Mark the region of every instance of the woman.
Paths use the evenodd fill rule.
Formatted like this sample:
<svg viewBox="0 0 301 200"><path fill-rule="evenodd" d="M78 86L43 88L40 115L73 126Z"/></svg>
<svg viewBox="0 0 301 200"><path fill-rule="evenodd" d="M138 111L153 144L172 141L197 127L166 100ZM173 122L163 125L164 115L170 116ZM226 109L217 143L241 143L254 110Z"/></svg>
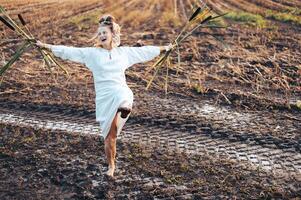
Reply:
<svg viewBox="0 0 301 200"><path fill-rule="evenodd" d="M117 137L128 118L132 108L133 100L133 94L130 88L127 86L125 76L125 70L135 64L149 61L159 55L161 51L165 50L166 51L172 48L171 43L167 46L153 46L131 47L125 46L120 48L120 27L115 21L114 17L110 15L105 15L100 18L98 30L96 34L92 39L98 39L96 47L85 47L81 48L59 45L51 45L38 41L37 45L43 48L47 48L53 52L55 56L83 64L92 71L93 75L96 97L96 121L99 121L102 133L105 143L105 152L108 163L108 168L107 175L113 177L115 168L116 144Z"/></svg>

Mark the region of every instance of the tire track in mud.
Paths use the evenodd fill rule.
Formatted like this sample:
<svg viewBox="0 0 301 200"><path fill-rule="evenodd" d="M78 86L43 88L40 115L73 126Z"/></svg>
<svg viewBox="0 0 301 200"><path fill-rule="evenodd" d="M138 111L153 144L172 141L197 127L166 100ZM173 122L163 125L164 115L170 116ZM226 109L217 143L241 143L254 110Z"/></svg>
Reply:
<svg viewBox="0 0 301 200"><path fill-rule="evenodd" d="M188 131L192 134L206 134L214 138L228 139L230 141L239 141L252 145L252 144L268 146L271 148L292 149L300 152L301 148L301 124L298 118L301 118L300 113L295 115L278 112L273 113L266 111L258 111L242 110L224 106L218 106L208 100L194 100L187 98L170 96L168 99L160 98L155 95L149 94L139 98L144 100L138 100L135 106L140 110L152 110L148 117L143 113L139 113L137 119L140 124L151 120L151 123L177 130L181 130Z"/></svg>
<svg viewBox="0 0 301 200"><path fill-rule="evenodd" d="M269 146L245 142L239 140L215 137L207 132L212 127L208 126L198 127L204 132L191 132L192 125L183 124L179 129L170 127L166 127L166 125L157 123L149 118L144 117L144 121L137 120L138 117L133 116L126 125L120 136L121 141L133 143L133 142L141 144L146 150L155 148L168 149L171 151L184 152L188 154L203 154L215 156L229 160L233 160L253 165L255 169L258 168L276 173L299 177L301 176L301 153L294 150L291 148L285 149L278 148L274 145ZM59 130L84 134L99 134L100 132L98 123L94 120L94 113L81 110L72 109L68 108L63 111L45 111L45 107L35 108L31 107L30 109L24 109L0 108L0 123L10 124L15 126L28 127L43 129ZM203 114L208 114L208 112L203 112Z"/></svg>

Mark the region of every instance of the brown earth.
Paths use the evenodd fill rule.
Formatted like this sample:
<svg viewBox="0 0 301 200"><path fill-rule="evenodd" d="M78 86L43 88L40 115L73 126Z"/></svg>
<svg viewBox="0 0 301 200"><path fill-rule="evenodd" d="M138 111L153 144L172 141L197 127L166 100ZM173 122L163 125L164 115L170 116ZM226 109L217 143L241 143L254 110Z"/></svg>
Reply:
<svg viewBox="0 0 301 200"><path fill-rule="evenodd" d="M0 124L1 139L0 170L1 179L0 194L1 199L134 199L152 199L156 198L163 199L223 199L227 198L232 199L236 198L243 199L286 199L297 198L300 193L300 183L293 178L276 176L252 169L245 165L208 156L191 156L152 149L146 149L134 144L118 142L117 168L115 180L109 180L104 174L106 166L103 154L104 148L98 136L89 135L69 134L62 132L57 132L16 127Z"/></svg>
<svg viewBox="0 0 301 200"><path fill-rule="evenodd" d="M149 122L178 130L182 127L195 135L198 129L184 126L193 124L197 127L210 127L211 133L226 131L227 137L253 137L263 141L270 140L278 144L277 148L292 148L298 153L301 149L300 109L296 104L301 96L301 26L266 18L269 25L265 28L252 27L226 19L229 28L215 31L215 35L220 37L229 45L231 50L227 49L219 42L200 31L195 34L181 46L181 65L176 76L176 65L170 69L168 95L164 94L164 84L165 72L161 71L150 91L145 91L145 85L152 75L145 73L155 61L134 66L127 71L127 80L135 95L135 103L132 118L137 123ZM43 199L48 198L91 199L95 198L144 199L155 197L161 198L198 199L228 198L251 199L290 199L300 195L300 181L290 177L276 177L266 172L256 171L240 164L211 157L193 156L182 154L175 155L154 149L144 152L135 144L118 143L118 173L116 181L110 184L102 174L106 167L103 152L103 147L98 137L54 132L17 127L1 124L0 133L1 184L0 189L1 199ZM52 44L60 44L74 46L93 46L86 41L93 35L97 27L97 17L103 13L112 13L122 25L122 45L164 45L169 43L178 33L190 10L190 1L177 1L177 17L167 17L174 13L174 6L168 1L115 0L116 4L110 4L106 1L92 0L60 1L54 0L4 1L0 0L0 4L15 18L17 13L22 13L32 33L42 41ZM24 54L5 75L1 80L0 91L0 106L21 109L21 105L65 109L72 107L93 113L95 96L92 75L84 66L67 61L59 60L69 71L71 77L67 77L58 69L54 69L52 74L43 66L41 57L35 49ZM300 8L300 2L276 0L262 1L253 0L248 2L231 0L223 1L205 1L217 12L223 12L230 9L254 13L263 13L264 8L282 12L292 8ZM214 120L218 115L211 117L198 116L195 105L201 105L207 103L235 112L253 115L251 123L240 126L228 123L226 119ZM16 35L2 25L0 30L1 67L21 44ZM176 54L174 54L174 63L176 64Z"/></svg>

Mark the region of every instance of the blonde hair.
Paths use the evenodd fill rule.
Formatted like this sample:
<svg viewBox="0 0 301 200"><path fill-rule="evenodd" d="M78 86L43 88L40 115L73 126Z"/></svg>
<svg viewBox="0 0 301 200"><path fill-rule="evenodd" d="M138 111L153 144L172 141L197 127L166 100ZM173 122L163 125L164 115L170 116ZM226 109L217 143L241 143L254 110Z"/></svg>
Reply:
<svg viewBox="0 0 301 200"><path fill-rule="evenodd" d="M120 44L120 31L121 27L114 21L116 21L114 17L113 16L109 14L102 15L99 21L99 26L96 33L94 35L89 41L90 42L96 39L99 34L100 30L100 29L102 26L106 26L109 27L112 33L112 48L118 47ZM100 42L98 41L93 45L96 46L102 46L98 43Z"/></svg>

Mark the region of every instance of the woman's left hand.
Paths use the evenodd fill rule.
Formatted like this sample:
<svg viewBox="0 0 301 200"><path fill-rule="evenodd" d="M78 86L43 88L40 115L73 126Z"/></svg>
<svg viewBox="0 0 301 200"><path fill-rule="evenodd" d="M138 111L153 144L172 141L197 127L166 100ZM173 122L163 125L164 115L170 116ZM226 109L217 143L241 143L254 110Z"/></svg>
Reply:
<svg viewBox="0 0 301 200"><path fill-rule="evenodd" d="M174 46L171 42L170 44L166 46L162 46L161 49L162 50L168 51L172 49L173 47L174 49Z"/></svg>
<svg viewBox="0 0 301 200"><path fill-rule="evenodd" d="M172 43L171 43L167 46L165 46L165 50L168 51L172 49L173 47Z"/></svg>

